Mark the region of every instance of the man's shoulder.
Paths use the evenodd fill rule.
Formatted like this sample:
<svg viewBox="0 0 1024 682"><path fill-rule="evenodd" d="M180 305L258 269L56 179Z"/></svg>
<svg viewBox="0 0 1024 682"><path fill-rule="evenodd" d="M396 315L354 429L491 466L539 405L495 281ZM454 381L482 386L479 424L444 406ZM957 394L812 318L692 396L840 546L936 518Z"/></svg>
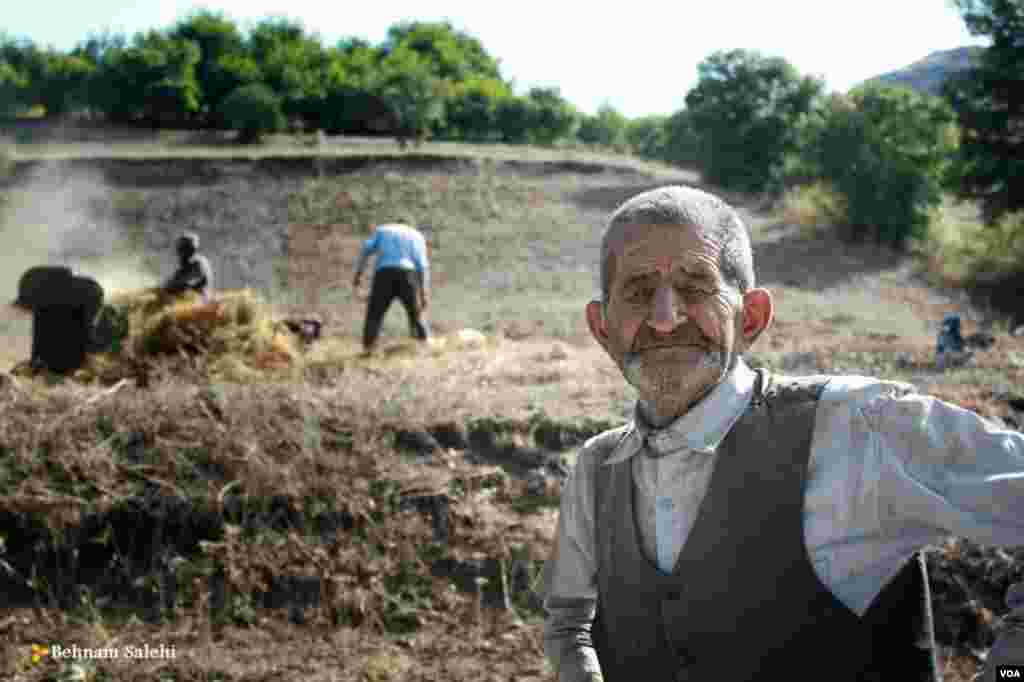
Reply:
<svg viewBox="0 0 1024 682"><path fill-rule="evenodd" d="M413 227L403 223L384 223L376 225L374 232L377 233L393 235L398 235L408 237L422 236L420 232Z"/></svg>
<svg viewBox="0 0 1024 682"><path fill-rule="evenodd" d="M190 258L189 263L190 266L201 271L210 271L212 268L210 261L204 254L196 253Z"/></svg>
<svg viewBox="0 0 1024 682"><path fill-rule="evenodd" d="M916 388L911 384L901 381L858 375L837 375L823 374L796 376L773 372L766 393L766 397L781 394L793 396L816 397L821 403L863 403L870 402L884 396L901 396L916 392Z"/></svg>
<svg viewBox="0 0 1024 682"><path fill-rule="evenodd" d="M820 397L821 402L827 405L832 404L865 405L882 398L890 397L896 398L911 394L917 393L916 387L909 383L895 380L856 375L833 375L828 377L828 381Z"/></svg>
<svg viewBox="0 0 1024 682"><path fill-rule="evenodd" d="M833 377L826 375L817 375L795 376L782 373L768 372L766 376L766 384L763 388L764 397L768 400L779 399L790 401L801 401L818 399Z"/></svg>

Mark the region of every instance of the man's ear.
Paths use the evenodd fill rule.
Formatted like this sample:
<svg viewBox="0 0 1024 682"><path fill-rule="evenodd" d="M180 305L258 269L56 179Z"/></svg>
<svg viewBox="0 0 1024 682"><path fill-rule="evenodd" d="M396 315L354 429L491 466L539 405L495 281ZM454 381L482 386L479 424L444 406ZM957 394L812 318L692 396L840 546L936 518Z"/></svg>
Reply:
<svg viewBox="0 0 1024 682"><path fill-rule="evenodd" d="M604 311L604 306L602 302L597 300L592 300L586 305L585 312L589 328L594 339L608 352L608 331Z"/></svg>
<svg viewBox="0 0 1024 682"><path fill-rule="evenodd" d="M750 347L770 325L773 319L774 311L773 301L769 291L762 288L748 290L743 297L743 315L742 336L745 347Z"/></svg>

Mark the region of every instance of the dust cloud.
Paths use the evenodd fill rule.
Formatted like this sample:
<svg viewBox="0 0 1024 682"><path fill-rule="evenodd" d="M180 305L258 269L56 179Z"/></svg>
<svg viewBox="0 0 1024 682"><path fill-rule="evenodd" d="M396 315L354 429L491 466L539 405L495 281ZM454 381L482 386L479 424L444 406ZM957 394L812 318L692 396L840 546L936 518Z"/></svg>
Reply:
<svg viewBox="0 0 1024 682"><path fill-rule="evenodd" d="M8 190L5 203L0 203L0 341L5 347L0 350L0 370L9 367L12 354L27 360L31 331L30 317L7 304L16 299L18 280L28 268L39 265L62 265L70 267L78 274L92 277L100 283L108 297L115 292L152 286L158 282L157 274L145 266L145 254L133 245L132 232L137 234L141 226L124 225L117 214L114 190L106 184L99 172L76 169L71 172L57 164L40 164L31 177Z"/></svg>

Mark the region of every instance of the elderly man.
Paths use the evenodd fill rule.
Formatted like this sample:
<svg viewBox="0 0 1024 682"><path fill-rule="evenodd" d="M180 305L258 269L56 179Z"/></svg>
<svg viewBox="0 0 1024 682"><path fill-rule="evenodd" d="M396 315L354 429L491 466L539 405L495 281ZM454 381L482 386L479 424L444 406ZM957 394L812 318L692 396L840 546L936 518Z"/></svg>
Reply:
<svg viewBox="0 0 1024 682"><path fill-rule="evenodd" d="M429 336L429 328L423 316L429 300L430 272L425 239L422 233L409 225L398 223L390 223L377 226L370 238L364 242L355 265L354 288L359 289L363 270L369 257L376 253L375 271L372 282L365 321L363 339L364 354L369 354L373 351L383 319L393 300L398 297L407 312L411 336L425 342Z"/></svg>
<svg viewBox="0 0 1024 682"><path fill-rule="evenodd" d="M172 275L160 288L166 293L174 295L190 291L200 294L204 301L209 301L213 286L213 271L208 259L203 255L199 253L199 236L192 232L184 232L176 240L175 247L178 258L178 267Z"/></svg>
<svg viewBox="0 0 1024 682"><path fill-rule="evenodd" d="M639 395L632 422L587 441L563 492L555 550L545 570L545 651L562 681L840 679L932 679L936 668L920 549L954 534L998 545L1024 545L1024 435L1000 429L973 413L916 392L910 385L862 377L786 377L749 369L741 357L771 323L774 307L770 291L755 287L750 239L738 215L717 197L686 187L666 187L635 196L613 213L602 242L602 299L585 306L591 332ZM1024 653L1024 636L1009 630L996 648L996 657Z"/></svg>

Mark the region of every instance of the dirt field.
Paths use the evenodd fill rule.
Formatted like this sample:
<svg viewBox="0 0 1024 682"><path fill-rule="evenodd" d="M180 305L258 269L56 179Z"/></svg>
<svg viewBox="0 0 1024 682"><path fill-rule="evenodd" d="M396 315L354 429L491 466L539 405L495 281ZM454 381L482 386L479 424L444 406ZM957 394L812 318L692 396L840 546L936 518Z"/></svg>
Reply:
<svg viewBox="0 0 1024 682"><path fill-rule="evenodd" d="M254 288L281 314L318 315L326 322L320 362L302 381L237 386L185 373L150 387L42 386L0 387L11 466L0 457L0 513L80 514L139 492L139 471L124 462L127 434L140 434L148 450L140 475L188 499L224 501L226 486L236 479L254 500L281 494L293 500L315 500L354 516L359 534L339 532L325 545L282 531L245 539L229 533L206 549L226 562L241 586L265 566L335 577L346 591L300 626L277 611L234 608L234 620L212 623L205 610L211 597L200 589L164 624L115 617L87 599L74 609L0 609L0 677L22 680L547 680L536 604L493 610L429 571L435 548L427 520L400 510L397 492L451 490L457 531L446 556L453 560L547 556L555 518L557 487L524 510L525 480L507 461L476 459L453 447L416 460L394 446L396 430L454 422L499 439L475 451L534 457L538 423L622 422L634 398L611 363L588 337L581 310L594 291L598 238L609 209L640 190L671 182L698 183L695 174L561 160L457 161L427 155L404 167L401 157L335 174L303 161L266 165L254 160L100 161L70 167L48 163L24 171L21 184L8 188L4 239L26 240L27 224L90 224L109 237L110 253L67 253L62 235L19 242L22 256L77 263L114 291L157 281L168 269L170 240L182 227L199 230L223 289ZM873 246L855 247L787 225L755 198L732 197L752 231L758 280L776 296L777 320L752 353L750 361L785 371L853 373L898 378L988 416L1019 417L1000 395L1024 384L1024 344L956 293L926 287L911 261ZM399 305L391 308L384 327L384 352L369 360L356 359L366 293L351 291L352 262L370 224L406 214L431 227L435 286L430 318L439 337L472 327L486 336L483 346L412 349ZM931 366L938 322L949 311L963 315L966 334L993 327L997 343L966 367L941 373ZM29 663L32 643L83 647L174 646L174 659ZM7 366L27 356L29 325L19 316L0 318L0 360ZM946 679L966 680L971 660L951 662ZM512 477L485 484L497 461ZM572 448L564 448L561 461L571 466ZM49 212L32 209L48 196ZM208 480L192 470L219 472Z"/></svg>

